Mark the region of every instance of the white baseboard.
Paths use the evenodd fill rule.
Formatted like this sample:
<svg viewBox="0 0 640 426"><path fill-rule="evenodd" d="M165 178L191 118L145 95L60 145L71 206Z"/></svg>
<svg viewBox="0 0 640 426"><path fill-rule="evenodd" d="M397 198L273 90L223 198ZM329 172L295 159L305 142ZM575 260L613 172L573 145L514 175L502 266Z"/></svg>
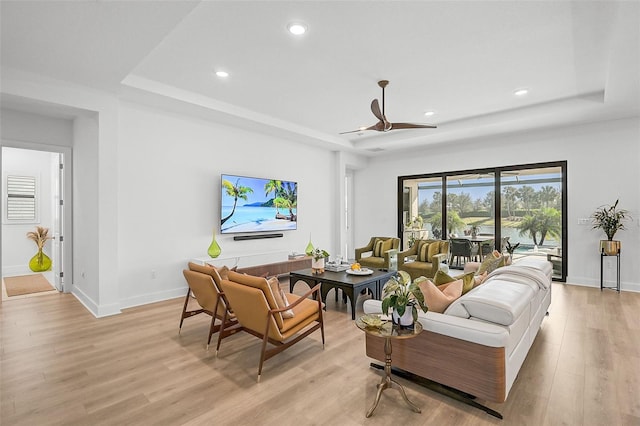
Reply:
<svg viewBox="0 0 640 426"><path fill-rule="evenodd" d="M584 286L587 287L600 288L600 283L599 279L595 280L590 278L584 277L567 277L566 283L570 285ZM636 283L625 281L621 281L621 291L640 292L640 283ZM605 280L604 285L607 287L615 287L616 285L615 281Z"/></svg>
<svg viewBox="0 0 640 426"><path fill-rule="evenodd" d="M162 301L173 299L180 297L185 297L187 290L186 284L185 286L168 290L152 293L142 295L126 299L120 300L120 308L123 309L134 307Z"/></svg>
<svg viewBox="0 0 640 426"><path fill-rule="evenodd" d="M119 308L118 304L104 305L98 305L79 288L76 286L72 286L71 292L85 307L88 310L97 318L120 314L121 312Z"/></svg>
<svg viewBox="0 0 640 426"><path fill-rule="evenodd" d="M22 265L4 266L3 264L2 272L2 276L10 276L23 275L27 274L34 273L30 270L28 265Z"/></svg>

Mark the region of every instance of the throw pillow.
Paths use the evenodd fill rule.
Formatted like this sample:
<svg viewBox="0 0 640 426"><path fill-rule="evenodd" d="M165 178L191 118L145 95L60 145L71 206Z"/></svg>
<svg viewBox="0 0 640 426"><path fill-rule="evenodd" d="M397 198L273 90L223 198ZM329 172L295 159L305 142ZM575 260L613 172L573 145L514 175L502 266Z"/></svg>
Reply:
<svg viewBox="0 0 640 426"><path fill-rule="evenodd" d="M474 272L465 273L456 277L453 277L441 270L438 270L435 275L433 282L436 286L440 286L458 280L462 280L463 283L462 294L465 294L469 291L474 288L475 281L474 280Z"/></svg>
<svg viewBox="0 0 640 426"><path fill-rule="evenodd" d="M433 281L433 283L437 286L448 283L454 281L455 281L455 279L445 272L441 270L438 270L434 276Z"/></svg>
<svg viewBox="0 0 640 426"><path fill-rule="evenodd" d="M485 271L484 273L479 275L475 275L473 278L474 280L473 288L474 288L482 284L486 281L488 274L489 273Z"/></svg>
<svg viewBox="0 0 640 426"><path fill-rule="evenodd" d="M452 302L462 295L463 280L457 280L450 283L441 290L432 282L427 279L415 281L423 294L425 302L431 312L443 313Z"/></svg>
<svg viewBox="0 0 640 426"><path fill-rule="evenodd" d="M434 242L430 244L429 244L428 248L427 257L427 261L429 262L433 262L433 256L439 254L441 251L441 246L440 242Z"/></svg>
<svg viewBox="0 0 640 426"><path fill-rule="evenodd" d="M380 257L384 257L384 255L385 253L393 248L393 239L391 238L389 238L383 242L381 253Z"/></svg>
<svg viewBox="0 0 640 426"><path fill-rule="evenodd" d="M477 274L481 274L485 272L489 272L489 273L498 268L498 266L502 257L500 254L497 258L494 252L486 255L481 264L478 270Z"/></svg>
<svg viewBox="0 0 640 426"><path fill-rule="evenodd" d="M266 280L272 293L274 299L276 303L278 309L286 308L289 304L280 286L279 279L275 276L274 276ZM281 313L283 318L291 318L295 315L292 310L288 310Z"/></svg>
<svg viewBox="0 0 640 426"><path fill-rule="evenodd" d="M475 274L472 272L461 275L456 278L458 279L462 279L463 283L462 295L466 294L466 293L474 288L475 284Z"/></svg>
<svg viewBox="0 0 640 426"><path fill-rule="evenodd" d="M373 250L372 256L377 257L382 257L384 241L380 239L375 239L372 252Z"/></svg>
<svg viewBox="0 0 640 426"><path fill-rule="evenodd" d="M420 261L425 262L429 262L429 247L432 245L427 243L422 243L418 248L418 256L417 260Z"/></svg>
<svg viewBox="0 0 640 426"><path fill-rule="evenodd" d="M291 308L287 310L282 312L283 319L284 318L293 318L294 316L294 312ZM283 298L284 306L282 307L287 307L289 306L289 302L284 291L280 288L280 293L282 300Z"/></svg>

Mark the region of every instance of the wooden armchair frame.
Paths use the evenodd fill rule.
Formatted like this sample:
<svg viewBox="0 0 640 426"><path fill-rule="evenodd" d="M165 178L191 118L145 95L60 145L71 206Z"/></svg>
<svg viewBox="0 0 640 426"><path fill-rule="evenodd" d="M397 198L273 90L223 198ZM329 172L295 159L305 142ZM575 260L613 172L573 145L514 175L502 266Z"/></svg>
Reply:
<svg viewBox="0 0 640 426"><path fill-rule="evenodd" d="M257 380L260 381L263 366L264 362L298 342L318 329L321 331L323 349L325 341L323 314L323 306L320 295L321 284L317 285L301 296L293 295L298 299L286 307L282 308L275 308L271 302L273 297L264 293L266 287L267 291L269 286L263 278L245 276L245 282L238 282L240 274L230 273L229 280L221 281L221 287L224 291L223 303L227 304L226 312L232 306L242 330L261 339L262 341ZM242 298L242 292L263 292L262 300L263 306L256 308L251 305L252 301ZM247 310L266 312L266 316L261 320L256 321L255 317L250 319L246 317ZM282 313L288 310L293 310L295 314L294 318L282 319ZM215 354L219 352L223 335L220 333ZM262 279L265 283L265 287L257 287L255 279ZM315 310L310 310L312 303L316 305ZM238 292L238 287L249 287L244 289ZM268 343L275 347L268 348ZM254 281L247 285L246 281ZM262 321L262 327L258 326ZM308 299L313 296L314 300Z"/></svg>
<svg viewBox="0 0 640 426"><path fill-rule="evenodd" d="M213 333L220 332L220 337L223 338L233 334L240 330L240 326L234 314L226 309L226 305L223 300L224 296L219 286L220 277L215 268L189 263L190 270L182 270L189 287L185 299L181 316L179 328L179 334L180 334L184 319L203 313L212 316L206 347L208 350ZM191 310L186 310L193 293L200 308Z"/></svg>

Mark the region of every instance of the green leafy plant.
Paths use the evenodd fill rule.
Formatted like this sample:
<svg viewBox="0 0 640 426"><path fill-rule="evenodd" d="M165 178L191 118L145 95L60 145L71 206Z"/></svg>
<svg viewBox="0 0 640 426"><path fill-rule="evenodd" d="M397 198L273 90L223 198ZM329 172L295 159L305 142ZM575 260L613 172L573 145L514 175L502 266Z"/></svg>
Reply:
<svg viewBox="0 0 640 426"><path fill-rule="evenodd" d="M506 249L507 251L511 256L513 259L513 255L516 249L520 246L520 242L516 243L515 245L511 245L509 241L507 241L506 244Z"/></svg>
<svg viewBox="0 0 640 426"><path fill-rule="evenodd" d="M614 204L610 206L602 205L591 216L593 227L593 229L601 229L606 233L608 241L611 241L618 230L623 230L625 229L623 221L630 218L629 211L622 209L616 209L620 200L616 200Z"/></svg>
<svg viewBox="0 0 640 426"><path fill-rule="evenodd" d="M388 281L383 290L382 310L384 314L388 313L390 308L396 310L399 316L403 316L407 308L411 308L414 321L418 319L418 314L416 304L422 311L426 313L428 308L424 300L424 296L416 283L412 281L410 275L404 271L398 271L398 273Z"/></svg>
<svg viewBox="0 0 640 426"><path fill-rule="evenodd" d="M325 250L318 248L314 248L312 252L311 251L311 255L315 261L326 258L327 257L331 255Z"/></svg>

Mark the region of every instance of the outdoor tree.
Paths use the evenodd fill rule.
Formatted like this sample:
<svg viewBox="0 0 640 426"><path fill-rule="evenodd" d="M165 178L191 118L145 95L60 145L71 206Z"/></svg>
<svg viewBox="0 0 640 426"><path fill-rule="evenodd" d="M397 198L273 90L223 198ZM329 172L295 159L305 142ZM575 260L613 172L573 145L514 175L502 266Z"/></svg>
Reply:
<svg viewBox="0 0 640 426"><path fill-rule="evenodd" d="M543 207L548 207L555 206L557 200L559 196L559 191L555 188L549 185L545 185L538 191L540 201Z"/></svg>
<svg viewBox="0 0 640 426"><path fill-rule="evenodd" d="M536 192L532 186L525 185L517 190L517 196L522 202L524 207L527 212L527 214L531 214L532 204L535 200L536 196Z"/></svg>
<svg viewBox="0 0 640 426"><path fill-rule="evenodd" d="M562 227L561 226L561 212L554 208L545 208L538 210L532 215L525 216L522 221L518 224L518 228L520 236L525 236L528 234L532 239L534 244L537 245L542 246L547 236L551 236L555 238L559 238Z"/></svg>
<svg viewBox="0 0 640 426"><path fill-rule="evenodd" d="M507 216L509 217L513 216L515 205L517 198L517 191L514 187L510 186L506 186L503 190L503 204L507 211Z"/></svg>

